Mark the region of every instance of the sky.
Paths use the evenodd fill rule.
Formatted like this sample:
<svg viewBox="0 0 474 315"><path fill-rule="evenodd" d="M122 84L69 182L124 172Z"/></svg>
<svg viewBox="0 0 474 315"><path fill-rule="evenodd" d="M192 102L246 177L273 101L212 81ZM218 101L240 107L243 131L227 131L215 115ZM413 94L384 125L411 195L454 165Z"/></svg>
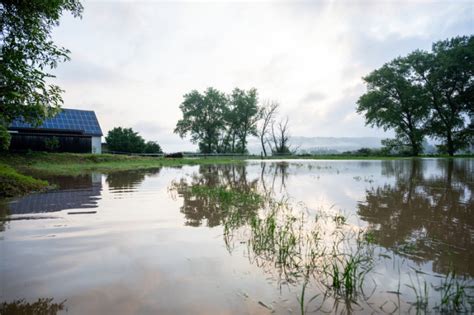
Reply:
<svg viewBox="0 0 474 315"><path fill-rule="evenodd" d="M313 137L386 137L392 135L380 129L365 126L364 117L356 113L356 101L366 90L362 77L398 56L403 56L417 49L429 50L433 42L460 35L474 34L474 1L453 0L449 1L334 1L262 1L221 1L217 2L197 1L180 2L166 1L83 1L84 11L81 19L65 14L52 36L56 43L69 49L71 60L53 69L54 82L64 89L64 107L95 110L104 134L114 127L130 127L137 131L147 140L157 141L166 152L197 149L186 139L181 139L172 132L181 116L179 107L184 95L194 89L202 91L211 86L229 94L235 86L244 89L257 88L260 102L275 101L280 103L280 116L289 118L291 135Z"/></svg>

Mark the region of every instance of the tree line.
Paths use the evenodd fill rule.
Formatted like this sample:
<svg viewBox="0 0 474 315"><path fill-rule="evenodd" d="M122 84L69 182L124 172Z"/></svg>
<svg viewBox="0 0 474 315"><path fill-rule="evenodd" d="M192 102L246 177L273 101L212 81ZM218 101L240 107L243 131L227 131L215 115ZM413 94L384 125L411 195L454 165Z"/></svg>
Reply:
<svg viewBox="0 0 474 315"><path fill-rule="evenodd" d="M380 68L375 70L363 78L367 86L367 92L361 96L357 102L357 112L365 115L367 125L381 127L385 130L393 130L396 135L395 139L386 139L382 143L391 150L401 150L405 147L410 147L411 155L416 156L422 153L422 141L427 137L440 141L438 148L439 152L451 155L469 146L473 142L474 86L474 36L463 36L437 42L432 45L431 51L417 50L404 57L399 57L385 64Z"/></svg>
<svg viewBox="0 0 474 315"><path fill-rule="evenodd" d="M288 117L277 122L276 117L279 107L278 102L269 102L259 105L257 89L253 88L248 91L236 88L228 95L214 88L210 87L202 93L194 89L183 96L183 102L179 105L183 116L177 123L174 132L183 138L189 135L192 143L198 144L199 151L203 153L235 153L244 154L248 153L248 138L252 136L259 136L263 153L266 157L269 151L275 154L291 154L289 143L289 130Z"/></svg>

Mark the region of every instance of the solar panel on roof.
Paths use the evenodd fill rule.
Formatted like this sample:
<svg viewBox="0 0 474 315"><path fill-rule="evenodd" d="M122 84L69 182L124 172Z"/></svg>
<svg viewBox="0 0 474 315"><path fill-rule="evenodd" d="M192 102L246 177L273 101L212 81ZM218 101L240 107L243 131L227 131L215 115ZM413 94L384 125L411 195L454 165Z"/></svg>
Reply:
<svg viewBox="0 0 474 315"><path fill-rule="evenodd" d="M35 127L18 119L14 121L10 126L10 128L25 128L46 129L50 129L74 131L79 131L87 135L98 136L102 136L102 132L94 111L90 111L71 109L63 109L62 111L52 118L47 119L43 121L42 125Z"/></svg>

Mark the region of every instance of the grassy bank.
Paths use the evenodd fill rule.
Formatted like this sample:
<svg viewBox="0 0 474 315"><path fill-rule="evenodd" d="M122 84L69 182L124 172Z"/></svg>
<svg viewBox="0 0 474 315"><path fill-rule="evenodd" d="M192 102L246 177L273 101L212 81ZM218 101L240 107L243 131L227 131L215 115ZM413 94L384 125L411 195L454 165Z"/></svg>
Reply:
<svg viewBox="0 0 474 315"><path fill-rule="evenodd" d="M48 182L18 173L15 169L7 165L0 164L0 197L10 197L27 193L33 191L40 191L46 189L48 186Z"/></svg>
<svg viewBox="0 0 474 315"><path fill-rule="evenodd" d="M31 153L29 154L6 154L0 157L0 163L8 165L21 172L39 172L52 175L76 175L87 172L94 171L99 171L105 173L116 171L139 169L150 169L165 166L198 165L203 164L213 164L234 163L243 162L242 158L222 157L169 159L157 157L146 157L103 154L99 155L93 154L51 153Z"/></svg>
<svg viewBox="0 0 474 315"><path fill-rule="evenodd" d="M99 155L93 154L51 153L42 153L37 152L26 154L6 154L0 155L0 164L11 166L16 170L28 174L39 172L52 175L76 175L87 172L96 171L106 173L115 171L139 169L148 169L166 166L196 165L209 164L241 163L246 159L260 159L260 156L218 156L190 158L184 158L172 159L157 157L147 157L103 154ZM339 155L295 155L291 156L282 156L270 157L264 158L269 160L292 159L325 160L383 160L406 159L411 157L403 157ZM454 158L472 158L472 155L457 156ZM434 157L445 158L448 156L420 156L420 158L427 157Z"/></svg>

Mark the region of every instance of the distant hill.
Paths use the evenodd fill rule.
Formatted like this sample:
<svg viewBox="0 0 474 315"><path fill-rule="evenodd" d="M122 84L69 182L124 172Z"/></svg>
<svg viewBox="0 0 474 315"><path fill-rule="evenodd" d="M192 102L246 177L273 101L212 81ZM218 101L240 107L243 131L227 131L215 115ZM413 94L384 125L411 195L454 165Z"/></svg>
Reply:
<svg viewBox="0 0 474 315"><path fill-rule="evenodd" d="M298 148L298 153L340 153L346 151L350 151L357 150L361 148L380 148L382 138L376 137L296 137L291 137L290 142L292 148ZM261 146L257 138L253 138L249 140L248 148L250 153L257 154L261 153Z"/></svg>

